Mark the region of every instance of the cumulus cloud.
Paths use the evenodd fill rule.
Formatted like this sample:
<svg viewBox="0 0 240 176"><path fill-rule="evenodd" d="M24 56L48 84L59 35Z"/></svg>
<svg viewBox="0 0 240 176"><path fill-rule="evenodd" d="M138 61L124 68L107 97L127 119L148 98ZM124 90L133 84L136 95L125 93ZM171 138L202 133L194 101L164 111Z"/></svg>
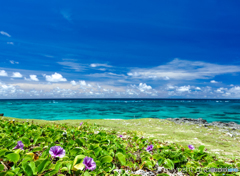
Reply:
<svg viewBox="0 0 240 176"><path fill-rule="evenodd" d="M217 81L213 80L211 80L210 83L219 83Z"/></svg>
<svg viewBox="0 0 240 176"><path fill-rule="evenodd" d="M149 86L145 83L140 83L138 87L141 92L143 92L147 90L151 90L152 88L153 87Z"/></svg>
<svg viewBox="0 0 240 176"><path fill-rule="evenodd" d="M89 67L113 67L111 65L105 64L94 63L89 65L91 66Z"/></svg>
<svg viewBox="0 0 240 176"><path fill-rule="evenodd" d="M228 90L227 88L223 90L225 91L223 95L224 96L235 98L240 98L240 86L235 86L229 89Z"/></svg>
<svg viewBox="0 0 240 176"><path fill-rule="evenodd" d="M0 34L4 35L5 36L10 37L12 36L7 33L8 32L1 31L0 30Z"/></svg>
<svg viewBox="0 0 240 176"><path fill-rule="evenodd" d="M62 78L64 77L60 74L55 72L54 74L50 75L44 75L46 79L46 81L53 82L62 82L63 80L63 82L68 80L66 78Z"/></svg>
<svg viewBox="0 0 240 176"><path fill-rule="evenodd" d="M36 97L49 98L61 97L65 98L69 97L80 98L92 98L96 97L109 98L117 97L128 98L150 97L169 98L173 97L204 98L240 98L240 86L228 87L218 87L216 88L207 86L203 87L197 87L193 85L172 85L170 84L161 86L156 89L146 83L140 83L136 85L122 86L112 86L105 84L101 84L92 82L90 84L83 80L79 81L74 81L74 80L70 82L45 84L39 83L40 84L35 84L31 82L26 83L26 82L8 85L0 82L0 98L19 98L23 97L28 98L28 97L32 98ZM78 86L71 86L76 84ZM91 85L91 87L87 86Z"/></svg>
<svg viewBox="0 0 240 176"><path fill-rule="evenodd" d="M8 76L7 72L4 70L0 70L0 76Z"/></svg>
<svg viewBox="0 0 240 176"><path fill-rule="evenodd" d="M83 80L81 81L79 81L79 82L81 86L86 86L87 85L85 81Z"/></svg>
<svg viewBox="0 0 240 176"><path fill-rule="evenodd" d="M74 86L78 85L77 84L73 79L70 83Z"/></svg>
<svg viewBox="0 0 240 176"><path fill-rule="evenodd" d="M13 75L10 77L17 78L22 78L23 77L21 73L17 72L13 72Z"/></svg>
<svg viewBox="0 0 240 176"><path fill-rule="evenodd" d="M190 92L190 85L186 86L183 86L177 87L176 91L181 92Z"/></svg>
<svg viewBox="0 0 240 176"><path fill-rule="evenodd" d="M226 88L220 87L222 88L218 88L218 89L214 91L217 93L225 93L225 91L229 90Z"/></svg>
<svg viewBox="0 0 240 176"><path fill-rule="evenodd" d="M39 81L39 78L38 80L37 75L30 75L29 77L31 78L25 78L27 77L23 78L28 81Z"/></svg>
<svg viewBox="0 0 240 176"><path fill-rule="evenodd" d="M138 68L132 69L126 74L129 76L133 78L147 79L151 78L158 79L166 79L166 78L178 80L184 80L205 79L210 79L217 75L235 73L240 72L240 66L230 65L221 65L204 62L198 61L191 61L176 59L174 59L174 60L166 64L151 68Z"/></svg>

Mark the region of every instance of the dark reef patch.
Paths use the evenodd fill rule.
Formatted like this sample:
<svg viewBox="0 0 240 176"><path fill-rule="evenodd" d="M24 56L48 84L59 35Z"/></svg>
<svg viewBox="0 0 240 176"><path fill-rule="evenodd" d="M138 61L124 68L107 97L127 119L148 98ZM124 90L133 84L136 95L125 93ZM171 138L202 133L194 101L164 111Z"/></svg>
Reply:
<svg viewBox="0 0 240 176"><path fill-rule="evenodd" d="M236 112L223 112L226 114L240 114L240 113Z"/></svg>
<svg viewBox="0 0 240 176"><path fill-rule="evenodd" d="M226 116L226 114L212 114L210 115L217 116Z"/></svg>

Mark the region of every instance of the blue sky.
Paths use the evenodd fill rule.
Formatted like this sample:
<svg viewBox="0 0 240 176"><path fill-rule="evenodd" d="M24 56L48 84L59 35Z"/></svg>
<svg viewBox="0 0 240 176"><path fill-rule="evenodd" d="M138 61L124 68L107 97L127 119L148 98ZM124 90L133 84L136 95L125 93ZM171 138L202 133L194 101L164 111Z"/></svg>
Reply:
<svg viewBox="0 0 240 176"><path fill-rule="evenodd" d="M108 0L96 1L91 0L84 2L78 1L48 0L36 1L24 0L9 1L1 2L0 11L1 20L0 27L0 98L95 98L136 98L240 98L240 19L240 1L222 1L212 0L194 1L186 0L178 1L174 0L164 1L112 1Z"/></svg>

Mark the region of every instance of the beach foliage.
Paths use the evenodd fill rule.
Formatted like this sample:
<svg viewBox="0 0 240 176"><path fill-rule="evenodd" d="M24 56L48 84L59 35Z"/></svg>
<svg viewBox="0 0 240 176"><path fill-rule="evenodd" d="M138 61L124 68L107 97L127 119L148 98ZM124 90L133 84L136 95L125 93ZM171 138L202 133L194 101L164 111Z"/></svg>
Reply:
<svg viewBox="0 0 240 176"><path fill-rule="evenodd" d="M24 175L31 176L78 175L92 175L96 176L107 175L119 175L114 169L121 169L121 175L131 175L125 170L134 171L141 169L151 171L156 173L157 166L163 167L169 170L184 168L191 168L181 170L188 175L205 174L211 173L207 168L235 168L240 167L240 161L235 159L228 163L206 152L204 146L183 146L178 144L159 141L160 140L148 139L141 136L136 132L129 131L125 134L119 134L115 131L107 131L102 129L96 124L92 125L85 122L75 127L64 124L54 124L39 125L26 122L11 121L2 119L0 122L0 176L20 176Z"/></svg>

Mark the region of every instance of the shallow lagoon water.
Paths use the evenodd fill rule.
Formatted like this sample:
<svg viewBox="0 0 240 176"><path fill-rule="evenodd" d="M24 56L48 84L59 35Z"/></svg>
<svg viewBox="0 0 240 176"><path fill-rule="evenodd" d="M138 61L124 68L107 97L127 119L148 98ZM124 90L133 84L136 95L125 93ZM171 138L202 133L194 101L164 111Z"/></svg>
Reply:
<svg viewBox="0 0 240 176"><path fill-rule="evenodd" d="M169 118L202 118L210 122L214 121L231 122L231 121L240 124L240 100L165 100L161 99L147 100L142 100L138 99L134 100L121 99L115 100L84 100L80 99L68 100L62 100L57 99L53 100L0 100L0 113L4 113L5 116L27 119L57 120L78 119L127 119L150 118L158 118L162 119Z"/></svg>

